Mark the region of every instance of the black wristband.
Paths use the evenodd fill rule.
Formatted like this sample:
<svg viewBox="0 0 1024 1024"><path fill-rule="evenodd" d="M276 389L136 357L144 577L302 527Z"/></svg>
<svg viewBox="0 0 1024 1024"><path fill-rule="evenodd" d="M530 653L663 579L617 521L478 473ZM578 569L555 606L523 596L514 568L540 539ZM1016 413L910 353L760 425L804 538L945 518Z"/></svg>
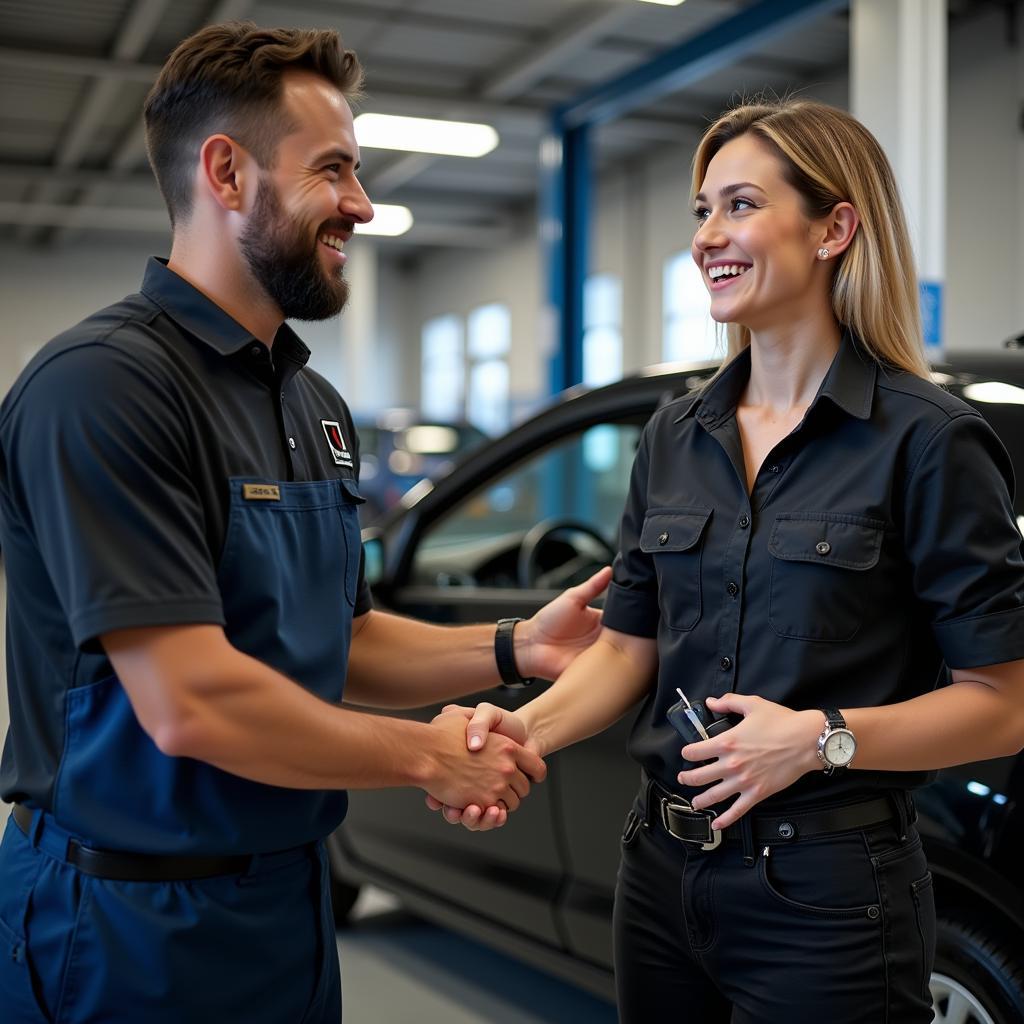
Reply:
<svg viewBox="0 0 1024 1024"><path fill-rule="evenodd" d="M514 653L513 631L516 625L524 620L520 618L503 618L498 621L495 636L494 647L497 666L503 685L509 688L521 688L532 684L533 679L527 679L521 676L516 667Z"/></svg>

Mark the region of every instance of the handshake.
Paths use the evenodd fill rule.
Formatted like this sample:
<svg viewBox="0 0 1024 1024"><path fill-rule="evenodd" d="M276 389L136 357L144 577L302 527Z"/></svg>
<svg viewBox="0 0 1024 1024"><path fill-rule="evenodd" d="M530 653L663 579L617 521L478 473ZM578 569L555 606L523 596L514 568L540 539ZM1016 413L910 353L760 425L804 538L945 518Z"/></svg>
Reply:
<svg viewBox="0 0 1024 1024"><path fill-rule="evenodd" d="M531 783L544 781L547 769L528 736L525 723L513 713L487 703L482 703L475 709L449 704L433 719L432 726L444 730L451 739L451 752L440 765L435 780L423 785L427 791L426 804L432 810L440 810L448 823L462 825L471 830L490 830L504 825L510 812L515 811L529 792Z"/></svg>

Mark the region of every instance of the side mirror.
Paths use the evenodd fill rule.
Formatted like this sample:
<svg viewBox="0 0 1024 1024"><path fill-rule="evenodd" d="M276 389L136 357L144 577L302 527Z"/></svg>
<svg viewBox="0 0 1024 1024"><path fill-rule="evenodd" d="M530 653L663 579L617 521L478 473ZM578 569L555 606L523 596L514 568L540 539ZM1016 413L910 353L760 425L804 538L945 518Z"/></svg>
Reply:
<svg viewBox="0 0 1024 1024"><path fill-rule="evenodd" d="M379 583L384 573L384 546L381 531L374 527L368 527L362 531L362 541L365 581L372 587Z"/></svg>

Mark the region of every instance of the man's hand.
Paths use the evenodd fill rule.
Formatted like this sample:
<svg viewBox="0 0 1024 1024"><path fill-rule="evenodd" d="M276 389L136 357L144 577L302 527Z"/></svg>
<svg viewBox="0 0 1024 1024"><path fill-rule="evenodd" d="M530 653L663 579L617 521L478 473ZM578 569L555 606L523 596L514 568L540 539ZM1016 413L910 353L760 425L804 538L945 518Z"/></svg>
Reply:
<svg viewBox="0 0 1024 1024"><path fill-rule="evenodd" d="M680 753L689 761L713 760L710 764L680 772L677 781L692 787L710 787L692 800L694 809L705 809L736 795L736 801L712 822L712 828L721 829L730 826L759 802L787 787L808 772L820 767L816 754L816 738L822 731L823 717L820 711L795 711L757 696L729 693L719 698L707 698L708 708L718 714L736 713L744 716L742 722L715 737L685 746Z"/></svg>
<svg viewBox="0 0 1024 1024"><path fill-rule="evenodd" d="M515 713L488 703L481 703L476 709L457 705L446 705L433 722L438 723L445 718L456 717L465 724L465 742L468 749L478 750L484 747L491 733L504 736L518 743L527 751L532 749L525 724ZM433 811L441 810L445 820L451 824L460 824L472 831L486 831L504 825L507 819L507 810L499 805L490 806L473 803L462 806L448 804L428 794L426 801L428 807Z"/></svg>
<svg viewBox="0 0 1024 1024"><path fill-rule="evenodd" d="M443 806L456 808L487 807L488 827L497 827L505 823L508 813L516 809L529 792L531 780L539 783L546 777L546 766L539 756L510 737L496 733L487 737L479 749L469 751L466 737L467 709L447 710L430 723L443 734L442 752L432 778L423 788L428 792L427 803L433 810Z"/></svg>
<svg viewBox="0 0 1024 1024"><path fill-rule="evenodd" d="M524 678L557 679L578 654L590 646L601 632L601 611L587 606L605 591L610 581L612 572L611 567L604 567L582 584L568 589L541 609L528 620L518 625L514 634L516 666Z"/></svg>

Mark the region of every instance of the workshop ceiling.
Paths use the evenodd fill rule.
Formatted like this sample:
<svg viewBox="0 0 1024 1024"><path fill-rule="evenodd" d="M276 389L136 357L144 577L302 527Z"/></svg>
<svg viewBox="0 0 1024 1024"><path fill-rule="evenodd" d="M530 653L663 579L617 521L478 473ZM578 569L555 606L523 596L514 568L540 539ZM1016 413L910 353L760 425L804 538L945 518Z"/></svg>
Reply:
<svg viewBox="0 0 1024 1024"><path fill-rule="evenodd" d="M484 121L496 127L502 141L492 153L475 160L364 149L362 179L373 201L408 204L417 220L410 233L387 244L412 252L425 245L499 246L534 209L538 185L538 150L552 108L593 85L636 67L749 5L735 0L688 0L675 8L628 0L349 0L0 0L0 239L56 247L85 233L166 237L166 216L146 162L141 127L141 103L160 65L179 40L207 23L239 17L265 25L336 28L359 54L368 75L361 110ZM633 163L689 136L741 92L768 89L782 93L843 79L847 67L848 25L846 11L811 22L743 60L594 133L597 172L626 159Z"/></svg>

